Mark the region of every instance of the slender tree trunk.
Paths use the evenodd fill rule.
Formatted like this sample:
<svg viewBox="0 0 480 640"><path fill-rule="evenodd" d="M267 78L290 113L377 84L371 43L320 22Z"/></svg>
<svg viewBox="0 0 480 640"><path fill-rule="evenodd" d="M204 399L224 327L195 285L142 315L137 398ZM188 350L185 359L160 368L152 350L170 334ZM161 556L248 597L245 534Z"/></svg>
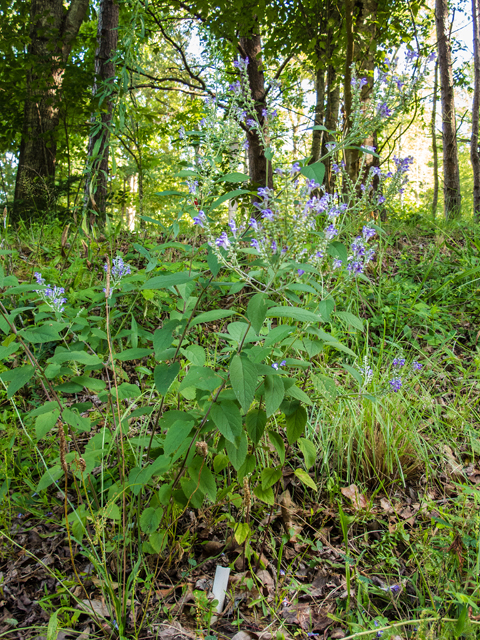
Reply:
<svg viewBox="0 0 480 640"><path fill-rule="evenodd" d="M57 133L60 119L61 92L65 65L68 59L74 39L77 35L88 9L88 0L72 0L67 11L62 0L31 0L30 19L30 41L28 48L29 69L26 80L27 89L24 107L24 118L15 191L15 216L20 215L24 212L44 211L51 201L55 177Z"/></svg>
<svg viewBox="0 0 480 640"><path fill-rule="evenodd" d="M259 124L265 131L265 118L262 112L266 107L266 93L263 66L261 56L261 39L259 35L251 35L240 38L240 49L244 58L248 56L249 62L247 69L250 91L255 104ZM247 134L249 167L249 175L253 185L259 187L273 187L272 163L267 160L260 137L255 129L249 129Z"/></svg>
<svg viewBox="0 0 480 640"><path fill-rule="evenodd" d="M473 214L477 221L480 217L480 165L479 142L480 93L480 0L472 0L473 39L474 63L474 93L472 115L472 123L471 146L470 153L473 172L474 183L473 190Z"/></svg>
<svg viewBox="0 0 480 640"><path fill-rule="evenodd" d="M320 67L316 72L316 77L315 81L316 87L316 102L315 109L314 126L320 126L324 124L324 116L325 110L324 106L325 100L325 76L324 61L320 59ZM311 158L309 163L311 164L316 162L320 159L321 155L323 135L325 133L321 130L314 130L312 137ZM319 58L324 57L319 55Z"/></svg>
<svg viewBox="0 0 480 640"><path fill-rule="evenodd" d="M438 98L438 59L435 63L432 114L431 130L433 159L433 173L434 183L432 203L432 217L435 218L436 216L438 205L439 184L438 165L438 149L436 133L437 102Z"/></svg>
<svg viewBox="0 0 480 640"><path fill-rule="evenodd" d="M87 165L89 173L85 186L85 202L92 204L92 198L95 203L94 207L101 218L105 218L107 201L109 158L109 140L113 109L113 102L111 98L115 76L115 65L112 59L116 51L118 40L119 6L115 0L100 0L97 31L97 48L95 58L95 78L93 88L93 96L98 99L98 108L102 112L92 117L92 127L89 139Z"/></svg>
<svg viewBox="0 0 480 640"><path fill-rule="evenodd" d="M354 4L353 0L345 0L345 18L346 40L345 62L344 85L344 128L346 132L351 128L352 120L352 74L351 69L354 59L354 33L353 29L354 17Z"/></svg>
<svg viewBox="0 0 480 640"><path fill-rule="evenodd" d="M340 102L340 85L337 79L337 72L334 66L329 65L327 72L327 101L325 119L325 126L327 130L324 134L322 156L326 155L328 151L326 144L335 140L335 134L328 131L336 132L338 121ZM333 188L333 179L331 167L333 163L330 156L324 161L325 167L325 177L324 182L326 191L330 193Z"/></svg>
<svg viewBox="0 0 480 640"><path fill-rule="evenodd" d="M448 22L448 5L447 0L436 0L435 6L436 22L436 30L438 46L438 58L439 66L442 110L443 152L444 194L444 209L446 218L458 216L461 212L461 196L456 131L453 78L451 48Z"/></svg>

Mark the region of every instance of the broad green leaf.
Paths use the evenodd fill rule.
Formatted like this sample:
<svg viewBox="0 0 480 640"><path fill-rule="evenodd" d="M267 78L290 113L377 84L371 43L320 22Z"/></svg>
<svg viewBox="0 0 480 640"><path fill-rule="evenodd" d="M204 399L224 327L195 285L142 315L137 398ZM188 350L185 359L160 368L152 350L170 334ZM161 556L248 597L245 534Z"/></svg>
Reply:
<svg viewBox="0 0 480 640"><path fill-rule="evenodd" d="M291 385L286 391L286 395L302 402L308 405L312 405L313 404L308 395L302 390L295 385Z"/></svg>
<svg viewBox="0 0 480 640"><path fill-rule="evenodd" d="M235 355L232 359L229 371L230 379L233 390L242 408L247 412L254 398L257 380L257 370L255 364L250 361L247 357L243 357L239 355Z"/></svg>
<svg viewBox="0 0 480 640"><path fill-rule="evenodd" d="M230 462L237 472L243 464L246 458L248 451L248 441L246 435L242 430L239 441L237 446L231 443L228 439L225 446Z"/></svg>
<svg viewBox="0 0 480 640"><path fill-rule="evenodd" d="M265 375L265 404L267 417L273 415L283 401L285 393L284 385L281 377L277 375Z"/></svg>
<svg viewBox="0 0 480 640"><path fill-rule="evenodd" d="M140 517L140 527L143 533L150 534L156 531L160 523L163 513L163 509L159 508L147 507L142 513Z"/></svg>
<svg viewBox="0 0 480 640"><path fill-rule="evenodd" d="M315 180L320 186L323 182L325 171L325 167L323 163L319 162L315 162L315 163L305 166L300 169L300 173L308 179L311 180Z"/></svg>
<svg viewBox="0 0 480 640"><path fill-rule="evenodd" d="M10 383L7 392L7 398L9 399L29 381L33 377L35 370L32 365L26 365L24 366L15 368L2 373L0 377L2 381Z"/></svg>
<svg viewBox="0 0 480 640"><path fill-rule="evenodd" d="M213 464L215 473L219 473L227 467L229 462L228 458L229 457L224 454L217 454L214 459Z"/></svg>
<svg viewBox="0 0 480 640"><path fill-rule="evenodd" d="M193 365L201 367L205 365L206 359L206 353L204 348L199 345L194 344L187 347L181 349L181 352Z"/></svg>
<svg viewBox="0 0 480 640"><path fill-rule="evenodd" d="M316 374L311 376L312 382L317 392L323 395L327 400L331 401L335 401L337 396L337 390L336 385L334 380L328 377L321 374Z"/></svg>
<svg viewBox="0 0 480 640"><path fill-rule="evenodd" d="M168 273L154 277L144 283L140 288L141 290L150 289L161 289L184 284L193 280L195 277L187 272L181 272L177 273Z"/></svg>
<svg viewBox="0 0 480 640"><path fill-rule="evenodd" d="M211 369L206 367L200 367L192 366L179 386L179 392L189 387L193 387L207 391L213 391L219 387L223 380Z"/></svg>
<svg viewBox="0 0 480 640"><path fill-rule="evenodd" d="M60 479L63 475L63 471L60 465L55 465L45 471L40 480L36 488L36 491L39 492L47 488L52 484Z"/></svg>
<svg viewBox="0 0 480 640"><path fill-rule="evenodd" d="M0 361L5 359L17 351L20 347L20 343L14 342L6 346L1 346L0 349Z"/></svg>
<svg viewBox="0 0 480 640"><path fill-rule="evenodd" d="M141 394L141 390L136 384L132 384L124 382L125 383L120 384L118 388L118 399L120 400L139 397ZM117 396L115 388L112 388L111 394L116 398Z"/></svg>
<svg viewBox="0 0 480 640"><path fill-rule="evenodd" d="M170 326L165 326L160 329L156 330L153 335L153 344L155 352L155 355L158 359L158 356L172 345L173 337L173 328Z"/></svg>
<svg viewBox="0 0 480 640"><path fill-rule="evenodd" d="M279 433L272 431L268 431L268 437L270 441L274 447L276 451L279 456L281 464L283 465L285 461L285 444L283 439Z"/></svg>
<svg viewBox="0 0 480 640"><path fill-rule="evenodd" d="M60 336L57 330L50 326L46 322L46 324L36 327L22 331L21 334L27 341L33 344L39 344L43 343L56 341L60 340Z"/></svg>
<svg viewBox="0 0 480 640"><path fill-rule="evenodd" d="M349 312L343 311L338 311L334 314L346 322L346 323L363 332L364 330L364 324L362 320L353 314Z"/></svg>
<svg viewBox="0 0 480 640"><path fill-rule="evenodd" d="M193 426L193 422L187 422L178 420L168 429L163 446L165 455L170 455L176 452L187 440Z"/></svg>
<svg viewBox="0 0 480 640"><path fill-rule="evenodd" d="M191 328L199 324L214 321L235 315L237 313L231 309L217 309L206 312L200 314L191 321L190 326Z"/></svg>
<svg viewBox="0 0 480 640"><path fill-rule="evenodd" d="M343 243L337 241L333 241L328 245L327 253L334 258L338 258L346 265L348 257L348 253L347 249Z"/></svg>
<svg viewBox="0 0 480 640"><path fill-rule="evenodd" d="M242 545L245 541L251 534L251 530L248 523L238 523L235 527L234 533L235 539L238 545Z"/></svg>
<svg viewBox="0 0 480 640"><path fill-rule="evenodd" d="M262 489L266 489L274 485L282 476L282 469L279 467L275 468L271 468L267 467L262 470L261 475Z"/></svg>
<svg viewBox="0 0 480 640"><path fill-rule="evenodd" d="M240 412L236 404L228 399L223 401L214 403L210 412L210 416L218 430L225 438L229 442L233 444L234 448L236 447L243 433L242 428L242 420Z"/></svg>
<svg viewBox="0 0 480 640"><path fill-rule="evenodd" d="M71 380L72 383L78 384L94 392L99 392L103 391L106 387L106 383L102 380L96 378L92 378L87 376L74 376Z"/></svg>
<svg viewBox="0 0 480 640"><path fill-rule="evenodd" d="M267 312L267 317L282 318L289 318L301 322L313 322L317 323L322 322L322 317L312 312L302 308L291 306L293 307L271 307Z"/></svg>
<svg viewBox="0 0 480 640"><path fill-rule="evenodd" d="M318 309L321 316L321 320L324 322L329 322L331 314L334 308L335 304L333 298L328 298L319 302Z"/></svg>
<svg viewBox="0 0 480 640"><path fill-rule="evenodd" d="M60 414L60 410L58 408L50 412L39 415L36 419L35 424L35 429L37 440L43 438L55 425L58 419Z"/></svg>
<svg viewBox="0 0 480 640"><path fill-rule="evenodd" d="M254 493L257 498L263 502L270 505L274 505L274 493L272 488L270 487L267 489L263 489L261 485L259 485L254 488Z"/></svg>
<svg viewBox="0 0 480 640"><path fill-rule="evenodd" d="M302 434L305 426L307 422L307 413L304 407L299 406L294 413L286 417L286 423L287 439L290 444L294 444Z"/></svg>
<svg viewBox="0 0 480 640"><path fill-rule="evenodd" d="M221 196L216 200L212 204L209 208L210 212L211 211L219 206L225 202L235 197L243 194L247 194L252 193L246 189L238 189L229 192Z"/></svg>
<svg viewBox="0 0 480 640"><path fill-rule="evenodd" d="M362 376L358 370L351 366L346 364L343 364L344 369L353 376L356 381L361 385L363 384L363 380Z"/></svg>
<svg viewBox="0 0 480 640"><path fill-rule="evenodd" d="M298 445L304 457L306 467L309 469L315 464L317 456L317 451L315 446L312 441L305 438L298 438Z"/></svg>
<svg viewBox="0 0 480 640"><path fill-rule="evenodd" d="M303 340L303 344L310 359L314 357L323 350L324 344L321 340L312 340L308 338L304 337Z"/></svg>
<svg viewBox="0 0 480 640"><path fill-rule="evenodd" d="M255 445L257 445L261 439L263 435L267 421L267 417L265 411L258 409L254 409L249 411L245 417L245 424L248 434Z"/></svg>
<svg viewBox="0 0 480 640"><path fill-rule="evenodd" d="M188 472L191 478L204 494L213 502L216 500L217 489L215 479L213 474L206 464L204 460L198 456L196 456L193 461L192 465L188 468Z"/></svg>
<svg viewBox="0 0 480 640"><path fill-rule="evenodd" d="M265 340L264 345L266 347L270 346L277 343L281 341L289 335L294 332L295 328L290 325L280 325L270 330Z"/></svg>
<svg viewBox="0 0 480 640"><path fill-rule="evenodd" d="M313 480L305 470L301 469L296 469L294 473L300 479L303 484L312 489L315 491L319 491L318 490L317 486Z"/></svg>
<svg viewBox="0 0 480 640"><path fill-rule="evenodd" d="M99 359L97 355L88 353L84 351L60 351L48 360L49 363L58 364L62 364L66 362L78 362L78 363L90 366L101 364L102 361Z"/></svg>
<svg viewBox="0 0 480 640"><path fill-rule="evenodd" d="M266 295L261 293L257 293L250 300L247 307L247 316L250 321L253 328L258 335L266 317L268 308Z"/></svg>
<svg viewBox="0 0 480 640"><path fill-rule="evenodd" d="M166 530L161 530L150 534L149 538L149 542L153 549L156 554L161 553L165 547L168 541L168 534Z"/></svg>
<svg viewBox="0 0 480 640"><path fill-rule="evenodd" d="M143 358L152 354L152 350L147 348L129 348L117 354L115 354L115 358L120 361L138 360Z"/></svg>
<svg viewBox="0 0 480 640"><path fill-rule="evenodd" d="M228 330L228 335L232 337L238 344L252 342L256 342L258 338L253 329L247 323L243 322L233 322L228 325L227 332ZM223 336L224 334L220 334Z"/></svg>
<svg viewBox="0 0 480 640"><path fill-rule="evenodd" d="M87 417L81 417L77 412L67 408L62 410L62 418L71 426L76 430L81 432L85 432L90 431L91 427L91 420Z"/></svg>
<svg viewBox="0 0 480 640"><path fill-rule="evenodd" d="M171 364L162 363L162 364L156 366L154 372L154 379L157 390L161 395L165 395L180 371L180 364L178 361Z"/></svg>
<svg viewBox="0 0 480 640"><path fill-rule="evenodd" d="M250 179L249 175L243 173L237 172L233 172L223 176L218 179L219 182L224 182L235 183L249 181Z"/></svg>

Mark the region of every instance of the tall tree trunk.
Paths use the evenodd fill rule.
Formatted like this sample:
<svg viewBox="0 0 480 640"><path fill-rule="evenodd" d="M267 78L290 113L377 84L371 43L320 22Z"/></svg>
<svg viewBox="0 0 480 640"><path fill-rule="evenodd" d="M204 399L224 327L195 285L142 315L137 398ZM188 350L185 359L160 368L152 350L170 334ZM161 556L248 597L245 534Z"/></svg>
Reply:
<svg viewBox="0 0 480 640"><path fill-rule="evenodd" d="M93 88L93 96L98 99L98 108L102 112L92 117L92 127L89 139L87 165L89 173L85 186L85 199L87 206L93 197L97 213L101 218L105 218L107 201L109 158L109 140L113 109L111 94L115 77L115 65L112 59L116 51L118 40L119 6L115 0L100 0L97 31L97 47L95 57L95 76Z"/></svg>
<svg viewBox="0 0 480 640"><path fill-rule="evenodd" d="M249 61L247 70L251 95L254 102L260 127L265 131L265 118L262 112L266 107L266 93L263 66L261 55L262 48L260 35L241 36L239 44L243 58L248 57ZM247 135L248 144L249 174L252 183L256 186L273 188L272 163L268 161L258 132L254 129L249 129Z"/></svg>
<svg viewBox="0 0 480 640"><path fill-rule="evenodd" d="M316 83L316 102L315 109L314 126L320 126L324 124L324 114L325 110L324 106L325 98L325 77L324 60L320 59L325 55L318 55L320 67L316 72L315 85ZM323 131L314 129L312 137L311 158L309 163L311 164L316 162L320 159L321 155L323 135Z"/></svg>
<svg viewBox="0 0 480 640"><path fill-rule="evenodd" d="M329 65L327 72L327 101L325 119L325 126L327 130L324 134L322 156L326 155L328 151L326 144L335 140L335 134L328 131L336 132L338 121L340 102L340 85L337 79L337 73L336 69L333 65ZM325 177L324 182L326 191L329 193L333 190L332 162L330 156L324 161L325 167Z"/></svg>
<svg viewBox="0 0 480 640"><path fill-rule="evenodd" d="M438 57L440 76L441 97L442 111L444 194L444 209L446 218L454 217L460 215L461 209L461 201L460 180L456 133L453 76L452 66L451 45L449 35L449 17L447 0L436 0L435 5L437 42L438 42Z"/></svg>
<svg viewBox="0 0 480 640"><path fill-rule="evenodd" d="M435 218L436 216L438 205L439 184L438 165L438 149L436 133L437 99L438 101L438 58L435 62L433 98L431 129L432 143L433 161L433 175L434 183L432 203L432 217Z"/></svg>
<svg viewBox="0 0 480 640"><path fill-rule="evenodd" d="M31 0L30 19L30 42L28 46L29 69L27 73L27 87L24 108L24 119L15 192L15 216L19 215L23 212L43 211L51 199L55 176L57 133L60 117L61 92L65 65L68 59L74 39L77 35L88 8L88 0L71 0L68 10L64 10L64 0Z"/></svg>
<svg viewBox="0 0 480 640"><path fill-rule="evenodd" d="M472 115L472 123L471 146L470 153L473 172L474 183L473 190L473 214L477 221L480 217L480 165L479 142L480 93L480 0L472 0L473 39L474 65L474 93Z"/></svg>

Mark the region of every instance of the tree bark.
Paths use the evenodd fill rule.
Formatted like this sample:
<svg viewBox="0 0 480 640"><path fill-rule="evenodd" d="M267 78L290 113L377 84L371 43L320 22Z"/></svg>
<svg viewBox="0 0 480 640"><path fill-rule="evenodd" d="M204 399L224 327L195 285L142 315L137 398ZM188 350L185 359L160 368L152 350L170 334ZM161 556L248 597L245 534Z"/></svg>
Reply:
<svg viewBox="0 0 480 640"><path fill-rule="evenodd" d="M479 142L480 93L480 0L472 0L473 41L474 81L474 93L472 113L472 126L471 147L470 152L474 183L473 188L473 212L474 218L478 220L480 217L480 165Z"/></svg>
<svg viewBox="0 0 480 640"><path fill-rule="evenodd" d="M448 22L449 17L447 0L436 0L435 4L436 26L436 31L438 46L438 60L439 64L442 111L444 194L444 210L446 219L460 215L461 207L460 175L459 171L455 116L454 93L452 64L451 47Z"/></svg>
<svg viewBox="0 0 480 640"><path fill-rule="evenodd" d="M116 51L118 42L119 6L115 0L100 0L97 31L97 47L95 57L95 78L92 92L94 98L98 98L98 108L102 113L92 116L92 127L89 139L87 163L89 173L85 186L85 199L87 207L93 197L97 214L105 219L107 201L108 183L110 126L112 121L113 103L111 96L115 74L115 65L112 59Z"/></svg>
<svg viewBox="0 0 480 640"><path fill-rule="evenodd" d="M338 121L340 102L340 85L337 79L337 73L336 69L333 65L329 65L327 72L327 101L325 119L325 125L327 132L324 131L322 156L326 155L328 151L326 144L335 140L335 135L329 132L330 131L335 132L338 125ZM324 161L325 167L325 177L324 182L326 191L329 193L333 191L333 179L331 167L333 163L330 156Z"/></svg>
<svg viewBox="0 0 480 640"><path fill-rule="evenodd" d="M68 10L64 9L63 0L32 0L30 12L30 42L28 46L28 56L30 67L27 73L27 93L24 106L24 118L15 191L15 217L25 211L29 212L36 211L43 212L52 200L56 163L56 142L60 115L61 91L65 66L69 56L73 42L85 17L88 7L88 0L71 0Z"/></svg>
<svg viewBox="0 0 480 640"><path fill-rule="evenodd" d="M266 107L266 93L263 66L261 56L262 47L260 35L241 36L239 44L243 58L248 57L249 61L247 69L250 92L255 104L259 125L265 131L265 118L262 112ZM273 177L271 161L267 161L261 139L258 133L254 128L247 131L249 176L254 187L273 187Z"/></svg>
<svg viewBox="0 0 480 640"><path fill-rule="evenodd" d="M433 175L434 183L432 203L432 217L435 218L438 206L439 183L438 166L438 149L436 133L437 99L438 101L438 59L435 62L433 95L432 115L431 128L432 144L433 160Z"/></svg>
<svg viewBox="0 0 480 640"><path fill-rule="evenodd" d="M320 126L324 124L324 117L325 109L324 105L325 99L325 72L323 59L319 61L320 67L316 72L315 85L316 83L316 102L315 109L314 126ZM311 158L309 164L317 162L321 158L322 144L324 133L322 130L314 130L312 135Z"/></svg>

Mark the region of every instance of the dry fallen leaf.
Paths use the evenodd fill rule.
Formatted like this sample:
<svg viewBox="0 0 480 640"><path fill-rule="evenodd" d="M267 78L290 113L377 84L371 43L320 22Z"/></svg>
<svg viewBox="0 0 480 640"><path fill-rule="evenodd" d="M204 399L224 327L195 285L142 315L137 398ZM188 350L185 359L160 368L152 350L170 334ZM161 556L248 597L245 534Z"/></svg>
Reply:
<svg viewBox="0 0 480 640"><path fill-rule="evenodd" d="M348 487L342 488L341 491L342 495L350 499L351 499L353 507L358 510L367 508L368 503L364 495L360 493L358 488L354 483Z"/></svg>
<svg viewBox="0 0 480 640"><path fill-rule="evenodd" d="M110 613L107 607L103 601L94 599L89 600L84 598L79 606L87 612L91 614L94 613L102 617L110 617Z"/></svg>

